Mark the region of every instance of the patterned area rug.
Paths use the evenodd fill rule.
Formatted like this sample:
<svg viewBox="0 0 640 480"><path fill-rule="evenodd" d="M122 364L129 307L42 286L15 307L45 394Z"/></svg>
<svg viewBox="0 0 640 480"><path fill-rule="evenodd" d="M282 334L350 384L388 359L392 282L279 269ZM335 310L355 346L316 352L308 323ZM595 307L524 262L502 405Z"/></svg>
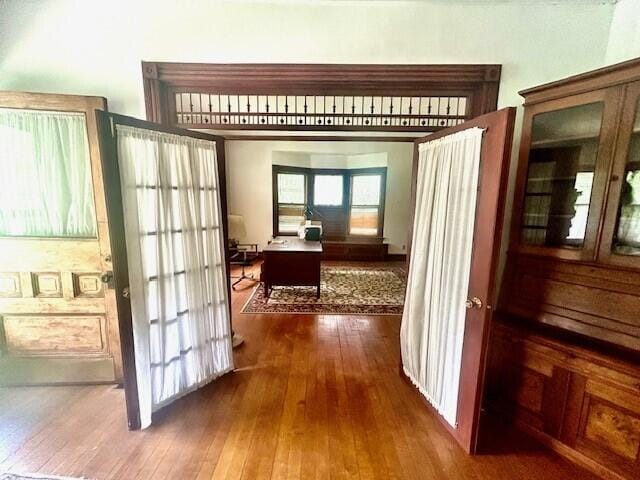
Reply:
<svg viewBox="0 0 640 480"><path fill-rule="evenodd" d="M241 313L300 313L390 315L402 315L404 301L406 270L400 267L366 266L321 266L321 297L316 299L316 287L274 287L269 298L265 298L262 285L258 285L243 308Z"/></svg>

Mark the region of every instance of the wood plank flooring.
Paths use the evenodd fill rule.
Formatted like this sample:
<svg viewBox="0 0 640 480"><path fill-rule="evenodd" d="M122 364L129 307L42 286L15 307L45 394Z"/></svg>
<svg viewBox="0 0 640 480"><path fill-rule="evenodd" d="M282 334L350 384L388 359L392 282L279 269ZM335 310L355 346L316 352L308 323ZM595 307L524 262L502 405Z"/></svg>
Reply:
<svg viewBox="0 0 640 480"><path fill-rule="evenodd" d="M131 433L126 427L123 390L110 386L0 388L0 472L7 470L87 477L91 479L411 479L536 479L595 478L513 431L490 425L491 442L484 448L487 453L473 457L465 454L425 406L420 395L398 375L400 317L388 316L275 315L246 315L238 313L252 288L233 294L234 327L247 341L235 354L237 370L159 412L151 428Z"/></svg>

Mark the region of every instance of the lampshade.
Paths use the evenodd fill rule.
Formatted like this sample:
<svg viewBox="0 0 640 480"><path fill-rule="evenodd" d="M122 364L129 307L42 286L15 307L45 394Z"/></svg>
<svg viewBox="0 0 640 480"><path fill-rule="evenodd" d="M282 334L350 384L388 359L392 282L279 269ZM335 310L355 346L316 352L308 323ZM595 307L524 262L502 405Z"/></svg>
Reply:
<svg viewBox="0 0 640 480"><path fill-rule="evenodd" d="M246 237L246 229L243 217L240 215L233 215L228 215L229 239L240 240Z"/></svg>

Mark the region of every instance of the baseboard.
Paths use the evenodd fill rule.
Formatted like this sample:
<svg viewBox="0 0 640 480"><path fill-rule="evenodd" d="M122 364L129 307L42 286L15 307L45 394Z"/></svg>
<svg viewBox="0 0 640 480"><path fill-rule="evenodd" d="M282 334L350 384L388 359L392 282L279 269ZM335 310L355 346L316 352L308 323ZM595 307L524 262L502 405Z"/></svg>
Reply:
<svg viewBox="0 0 640 480"><path fill-rule="evenodd" d="M406 262L406 254L387 254L386 256L386 260L389 261Z"/></svg>

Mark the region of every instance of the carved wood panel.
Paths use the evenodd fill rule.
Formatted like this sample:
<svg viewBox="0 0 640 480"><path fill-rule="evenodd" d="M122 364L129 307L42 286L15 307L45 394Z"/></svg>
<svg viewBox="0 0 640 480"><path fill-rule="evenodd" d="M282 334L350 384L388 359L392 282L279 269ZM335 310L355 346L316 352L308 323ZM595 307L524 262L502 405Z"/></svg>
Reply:
<svg viewBox="0 0 640 480"><path fill-rule="evenodd" d="M638 453L640 446L640 417L636 416L631 412L626 411L615 405L608 403L596 398L590 397L586 407L583 435L584 440L588 440L601 449L609 451L629 461L635 461L638 457Z"/></svg>
<svg viewBox="0 0 640 480"><path fill-rule="evenodd" d="M553 448L560 442L566 446L557 450L565 455L570 447L574 452L569 458L582 461L584 466L602 474L617 478L637 479L640 465L640 367L628 363L498 322L494 330L489 366L486 402L490 410L505 414L519 426Z"/></svg>
<svg viewBox="0 0 640 480"><path fill-rule="evenodd" d="M104 295L103 284L100 278L100 273L74 273L73 277L74 297L103 297Z"/></svg>
<svg viewBox="0 0 640 480"><path fill-rule="evenodd" d="M614 269L604 266L571 263L555 260L515 254L510 257L506 272L500 307L507 312L539 322L611 342L640 352L640 315L635 314L640 311L640 273Z"/></svg>
<svg viewBox="0 0 640 480"><path fill-rule="evenodd" d="M81 353L97 353L104 352L106 344L105 317L101 316L4 316L2 319L7 351L12 354L56 356L60 354Z"/></svg>
<svg viewBox="0 0 640 480"><path fill-rule="evenodd" d="M2 272L0 275L0 297L9 298L18 298L22 296L20 274L15 272Z"/></svg>
<svg viewBox="0 0 640 480"><path fill-rule="evenodd" d="M33 291L36 297L63 297L61 273L57 272L36 272L31 274L32 276Z"/></svg>

